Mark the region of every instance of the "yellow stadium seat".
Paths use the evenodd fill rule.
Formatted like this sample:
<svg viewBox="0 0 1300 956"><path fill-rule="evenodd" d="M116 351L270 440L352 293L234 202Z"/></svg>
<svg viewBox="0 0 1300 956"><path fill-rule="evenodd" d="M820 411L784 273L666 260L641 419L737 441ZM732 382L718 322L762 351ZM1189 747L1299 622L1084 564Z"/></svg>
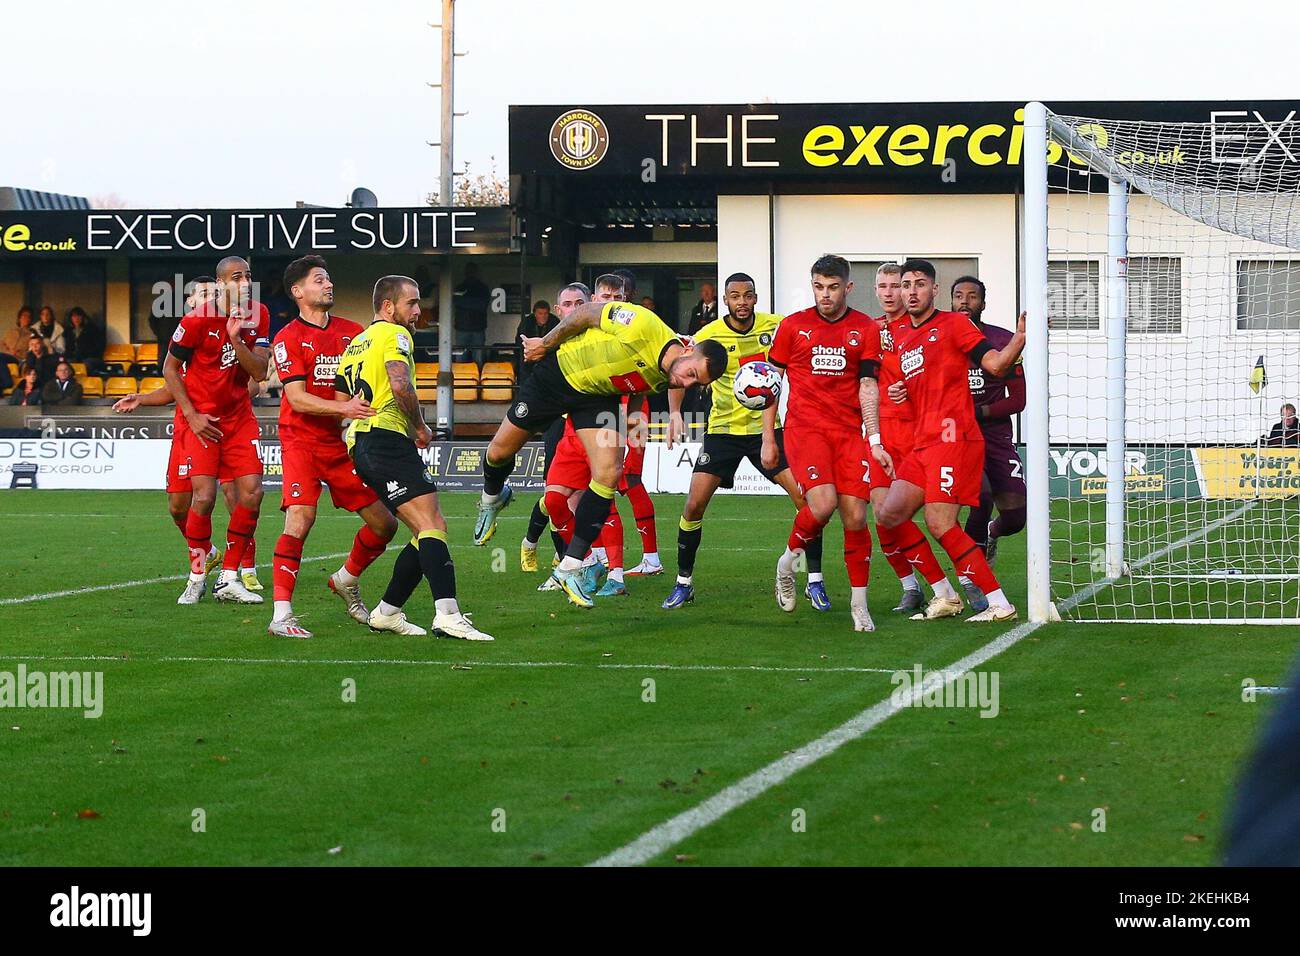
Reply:
<svg viewBox="0 0 1300 956"><path fill-rule="evenodd" d="M437 390L436 386L423 386L417 385L417 396L419 401L423 403L436 403L437 399Z"/></svg>
<svg viewBox="0 0 1300 956"><path fill-rule="evenodd" d="M22 377L17 363L11 361L6 363L10 374L10 377L14 383L14 387L16 387ZM10 394L7 391L3 394Z"/></svg>
<svg viewBox="0 0 1300 956"><path fill-rule="evenodd" d="M100 398L104 396L104 389L103 380L97 377L89 377L79 380L82 386L84 398Z"/></svg>
<svg viewBox="0 0 1300 956"><path fill-rule="evenodd" d="M104 385L103 397L122 397L138 391L138 384L136 379L124 376L115 376L107 379Z"/></svg>
<svg viewBox="0 0 1300 956"><path fill-rule="evenodd" d="M152 342L140 344L135 346L135 361L141 363L157 363L159 360L159 346L157 342Z"/></svg>
<svg viewBox="0 0 1300 956"><path fill-rule="evenodd" d="M104 362L116 362L125 364L129 364L135 362L135 346L128 344L113 344L106 346L103 357Z"/></svg>
<svg viewBox="0 0 1300 956"><path fill-rule="evenodd" d="M421 386L436 385L439 372L439 364L434 362L417 362L415 365L415 376L417 386Z"/></svg>
<svg viewBox="0 0 1300 956"><path fill-rule="evenodd" d="M69 362L70 365L73 371L75 379L79 380L88 374L86 364L82 362Z"/></svg>
<svg viewBox="0 0 1300 956"><path fill-rule="evenodd" d="M453 363L453 401L475 401L478 397L479 369L475 363L471 362L459 363Z"/></svg>
<svg viewBox="0 0 1300 956"><path fill-rule="evenodd" d="M166 380L161 377L147 377L140 380L139 391L142 395L166 386Z"/></svg>
<svg viewBox="0 0 1300 956"><path fill-rule="evenodd" d="M495 382L506 381L513 385L515 381L515 373L513 365L508 362L489 362L484 364L481 376L481 382L486 383L490 381Z"/></svg>

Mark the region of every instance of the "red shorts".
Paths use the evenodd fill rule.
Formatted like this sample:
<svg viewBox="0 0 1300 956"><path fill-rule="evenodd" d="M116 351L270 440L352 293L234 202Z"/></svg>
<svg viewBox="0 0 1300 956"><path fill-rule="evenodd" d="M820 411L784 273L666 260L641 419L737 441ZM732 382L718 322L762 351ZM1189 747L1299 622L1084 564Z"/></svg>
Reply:
<svg viewBox="0 0 1300 956"><path fill-rule="evenodd" d="M942 502L973 506L978 505L984 468L984 443L982 439L938 443L913 451L896 470L898 478L924 489L924 501L928 503Z"/></svg>
<svg viewBox="0 0 1300 956"><path fill-rule="evenodd" d="M282 449L283 481L281 511L293 506L316 506L320 496L322 483L328 485L332 502L335 508L356 512L379 500L378 495L358 477L353 463L342 440L317 441L284 441Z"/></svg>
<svg viewBox="0 0 1300 956"><path fill-rule="evenodd" d="M834 431L801 429L786 427L784 431L785 453L793 475L802 493L806 494L809 489L823 484L833 484L838 493L868 500L870 491L870 473L873 469L867 441L862 438L860 431Z"/></svg>
<svg viewBox="0 0 1300 956"><path fill-rule="evenodd" d="M890 456L896 475L902 463L911 453L914 434L914 427L911 421L889 418L880 420L880 432L882 445ZM870 486L873 490L877 488L888 488L893 481L885 470L877 465L872 459Z"/></svg>
<svg viewBox="0 0 1300 956"><path fill-rule="evenodd" d="M225 483L248 474L263 474L257 443L258 429L256 419L252 419L252 443L239 449L227 448L222 455L220 446L232 440L227 436L220 444L208 443L209 449L205 452L183 419L174 428L166 475L166 490L168 494L192 493L191 475L215 475L220 483ZM218 453L214 472L201 470L198 466L208 467L208 456L214 451ZM196 448L203 453L201 457L194 454Z"/></svg>
<svg viewBox="0 0 1300 956"><path fill-rule="evenodd" d="M546 479L547 484L579 489L587 488L591 480L590 465L582 442L575 433L566 430L557 445L554 459L547 470Z"/></svg>

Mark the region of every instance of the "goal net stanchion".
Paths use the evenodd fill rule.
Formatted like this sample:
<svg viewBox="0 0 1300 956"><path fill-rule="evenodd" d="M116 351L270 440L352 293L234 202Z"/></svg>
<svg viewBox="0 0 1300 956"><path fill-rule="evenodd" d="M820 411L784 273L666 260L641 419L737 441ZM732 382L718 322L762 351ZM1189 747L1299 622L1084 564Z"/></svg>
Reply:
<svg viewBox="0 0 1300 956"><path fill-rule="evenodd" d="M1296 403L1300 384L1300 130L1241 112L1211 114L1207 123L1170 123L1058 115L1033 102L1024 111L1024 273L1028 339L1024 358L1029 397L1023 418L1028 482L1028 605L1030 620L1262 623L1300 623L1300 449L1271 447L1263 441L1284 402Z"/></svg>

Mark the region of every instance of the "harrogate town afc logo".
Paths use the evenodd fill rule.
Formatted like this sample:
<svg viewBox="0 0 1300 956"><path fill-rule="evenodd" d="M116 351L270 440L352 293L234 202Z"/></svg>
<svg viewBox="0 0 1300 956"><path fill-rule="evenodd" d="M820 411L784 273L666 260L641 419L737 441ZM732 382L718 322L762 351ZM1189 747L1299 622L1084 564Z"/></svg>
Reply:
<svg viewBox="0 0 1300 956"><path fill-rule="evenodd" d="M527 418L529 410L527 403L523 402L519 402L515 407L515 413L518 418Z"/></svg>
<svg viewBox="0 0 1300 956"><path fill-rule="evenodd" d="M765 332L760 334L759 339L760 346L769 346L772 341L772 337L770 333Z"/></svg>
<svg viewBox="0 0 1300 956"><path fill-rule="evenodd" d="M710 463L711 459L711 455L706 452L700 454L698 461L699 465L706 465Z"/></svg>
<svg viewBox="0 0 1300 956"><path fill-rule="evenodd" d="M556 119L551 128L549 139L551 151L556 161L570 169L576 170L589 169L600 163L607 153L609 145L609 135L607 127L600 117L587 110L577 109L566 112Z"/></svg>

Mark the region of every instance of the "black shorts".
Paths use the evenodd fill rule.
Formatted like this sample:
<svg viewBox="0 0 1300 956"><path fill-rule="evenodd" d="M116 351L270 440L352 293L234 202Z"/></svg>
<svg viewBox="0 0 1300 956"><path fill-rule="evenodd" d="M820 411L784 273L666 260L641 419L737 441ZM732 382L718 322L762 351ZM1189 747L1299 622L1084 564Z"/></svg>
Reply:
<svg viewBox="0 0 1300 956"><path fill-rule="evenodd" d="M573 421L575 429L602 427L618 429L621 395L591 395L580 392L571 385L561 372L555 352L550 352L536 364L531 375L517 390L515 400L507 412L507 419L516 426L535 434L544 431L558 418L567 413Z"/></svg>
<svg viewBox="0 0 1300 956"><path fill-rule="evenodd" d="M425 465L413 440L388 429L380 428L358 433L351 454L357 473L370 488L376 492L389 510L395 514L399 506L416 498L433 493L437 490L431 470Z"/></svg>
<svg viewBox="0 0 1300 956"><path fill-rule="evenodd" d="M701 450L693 471L717 476L722 479L721 488L733 488L735 473L742 459L748 458L755 468L771 481L775 481L775 476L789 467L784 452L783 429L776 429L775 434L778 452L778 463L774 469L765 468L761 461L762 435L732 435L713 433L706 433Z"/></svg>

